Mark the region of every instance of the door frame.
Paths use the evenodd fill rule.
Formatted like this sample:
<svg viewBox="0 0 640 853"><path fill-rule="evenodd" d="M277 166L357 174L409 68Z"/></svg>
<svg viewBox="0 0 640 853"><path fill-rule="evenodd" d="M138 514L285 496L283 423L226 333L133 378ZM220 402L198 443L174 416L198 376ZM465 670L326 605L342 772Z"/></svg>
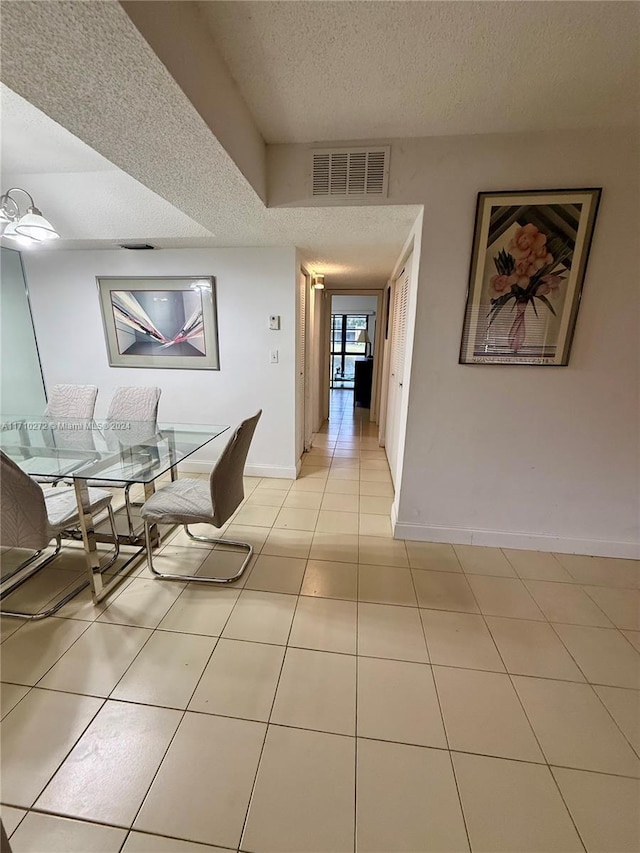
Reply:
<svg viewBox="0 0 640 853"><path fill-rule="evenodd" d="M384 323L383 354L380 369L381 382L380 387L379 417L378 422L379 427L378 434L380 447L385 447L387 416L387 409L392 341L393 317L393 309L395 294L395 285L396 279L391 278L386 284L383 292L384 306Z"/></svg>
<svg viewBox="0 0 640 853"><path fill-rule="evenodd" d="M370 422L377 422L380 409L381 370L382 366L381 351L384 341L382 333L382 325L384 288L332 288L323 290L324 297L322 307L322 338L323 342L321 356L323 360L323 395L325 419L329 418L330 382L331 316L331 296L377 296L376 317L376 329L373 345L373 372L370 417Z"/></svg>
<svg viewBox="0 0 640 853"><path fill-rule="evenodd" d="M301 272L305 279L305 352L304 359L305 365L304 388L303 448L305 453L311 449L313 428L312 419L312 390L313 386L312 375L313 364L312 360L315 311L313 303L315 292L312 286L312 275L302 264Z"/></svg>

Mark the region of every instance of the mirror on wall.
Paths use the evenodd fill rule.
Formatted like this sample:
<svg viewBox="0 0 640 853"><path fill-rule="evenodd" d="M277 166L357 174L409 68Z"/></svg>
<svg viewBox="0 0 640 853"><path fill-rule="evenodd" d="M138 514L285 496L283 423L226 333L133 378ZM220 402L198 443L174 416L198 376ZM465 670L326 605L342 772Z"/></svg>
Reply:
<svg viewBox="0 0 640 853"><path fill-rule="evenodd" d="M41 415L46 405L46 396L21 257L20 252L2 247L0 251L0 412L4 415Z"/></svg>

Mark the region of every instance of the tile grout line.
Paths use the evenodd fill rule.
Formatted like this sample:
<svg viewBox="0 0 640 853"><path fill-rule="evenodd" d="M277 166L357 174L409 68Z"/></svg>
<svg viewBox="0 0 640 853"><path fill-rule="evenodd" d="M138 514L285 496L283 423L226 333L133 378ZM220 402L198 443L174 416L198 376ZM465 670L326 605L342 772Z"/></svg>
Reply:
<svg viewBox="0 0 640 853"><path fill-rule="evenodd" d="M354 810L353 849L357 852L358 846L358 745L359 740L358 721L358 699L360 660L359 651L359 630L360 608L360 573L358 564L356 570L356 613L355 636L355 670L356 674L355 689L355 724L354 731L355 735L354 754Z"/></svg>
<svg viewBox="0 0 640 853"><path fill-rule="evenodd" d="M411 747L422 750L432 750L454 754L475 756L537 767L546 767L558 769L564 769L579 773L585 773L608 778L623 779L638 783L639 777L599 770L587 769L566 764L556 763L549 764L545 761L534 761L460 749L451 749L447 747L430 746L424 744L378 738L367 736L360 736L360 740ZM49 814L67 819L116 827L129 830L127 824L112 824L102 820L77 816L73 816L40 807L29 807L19 803L2 801L1 805L30 812ZM355 739L353 735L306 728L279 723L271 723L274 727L320 734L327 734L335 737ZM211 715L246 722L246 718L227 717L223 715ZM149 834L162 836L162 833L150 832ZM252 721L248 722L256 722L264 724L264 720ZM135 831L148 832L147 830L130 830Z"/></svg>
<svg viewBox="0 0 640 853"><path fill-rule="evenodd" d="M586 682L589 686L608 715L611 719L623 738L627 743L635 756L636 755L640 761L640 752L629 739L596 689L597 686L602 687L609 687L615 689L630 690L634 690L640 695L639 688L635 688L621 687L617 685L598 684L590 681L586 673L577 660L561 636L555 628L554 624L550 623L551 628L585 678ZM589 627L587 626L576 626L579 627Z"/></svg>
<svg viewBox="0 0 640 853"><path fill-rule="evenodd" d="M267 738L271 724L271 720L277 697L279 687L287 656L287 652L289 647L288 643L292 632L300 596L298 594L296 601L288 631L286 643L284 646L284 651L267 721L266 722L264 735L248 800L244 818L240 831L237 847L239 851L243 846L243 841L252 805Z"/></svg>
<svg viewBox="0 0 640 853"><path fill-rule="evenodd" d="M118 850L121 851L132 832L134 832L154 838L160 838L195 844L203 845L203 842L193 842L188 839L173 836L165 835L161 833L130 829L130 828L123 824L117 824L104 821L77 816L72 816L50 810L39 808L34 808L26 809L22 806L9 806L7 807L25 810L25 814L21 817L20 824L24 820L31 814L48 816L92 826L103 827L125 831L125 836ZM223 845L216 845L219 849L233 851L236 848L230 848ZM17 825L9 837L12 837L18 827ZM209 846L205 842L203 846ZM3 802L2 805L8 805Z"/></svg>
<svg viewBox="0 0 640 853"><path fill-rule="evenodd" d="M573 826L578 838L586 853L587 849L563 794L555 777L551 769L551 765L541 742L528 714L521 696L518 691L500 650L491 630L484 613L481 613L485 627L491 637L497 652L503 665L513 692L534 737L536 743L544 761L544 765L538 766L545 766L555 785L570 821ZM546 624L550 624L549 623L543 611L539 608L545 617ZM506 555L502 555L507 559Z"/></svg>
<svg viewBox="0 0 640 853"><path fill-rule="evenodd" d="M419 608L418 613L429 664L430 671L440 715L441 722L446 744L446 751L449 757L449 761L458 798L458 802L467 840L468 850L472 850L471 841L467 818L463 804L459 783L456 772L447 728L445 720L437 683L433 669L433 664L424 622ZM415 595L417 600L417 591L412 572L411 577ZM458 555L454 552L459 563Z"/></svg>
<svg viewBox="0 0 640 853"><path fill-rule="evenodd" d="M238 602L240 596L239 594L231 609L219 635L216 639L213 650L209 656L208 660L197 681L196 686L192 692L191 696L184 709L175 709L182 711L181 715L173 734L170 739L160 761L142 798L131 823L124 844L126 842L141 811L171 747L186 716L188 707L210 661L216 649L221 638L222 632L226 626ZM188 587L187 583L167 612L167 614ZM159 629L155 628L153 633Z"/></svg>

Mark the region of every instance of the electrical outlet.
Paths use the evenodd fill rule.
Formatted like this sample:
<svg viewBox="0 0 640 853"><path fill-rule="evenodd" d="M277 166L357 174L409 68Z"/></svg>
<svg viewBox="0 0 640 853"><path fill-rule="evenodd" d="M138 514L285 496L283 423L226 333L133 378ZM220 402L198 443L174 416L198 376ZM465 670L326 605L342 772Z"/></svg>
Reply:
<svg viewBox="0 0 640 853"><path fill-rule="evenodd" d="M270 351L270 363L273 364L277 364L279 360L279 353L277 349L275 349Z"/></svg>

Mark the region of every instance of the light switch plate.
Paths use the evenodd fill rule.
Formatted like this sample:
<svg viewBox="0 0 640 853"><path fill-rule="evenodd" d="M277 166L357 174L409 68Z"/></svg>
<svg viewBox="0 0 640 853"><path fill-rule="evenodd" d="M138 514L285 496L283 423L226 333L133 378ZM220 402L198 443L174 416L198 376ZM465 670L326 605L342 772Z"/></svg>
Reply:
<svg viewBox="0 0 640 853"><path fill-rule="evenodd" d="M270 351L270 363L275 364L277 364L279 360L279 353L277 349L275 349Z"/></svg>
<svg viewBox="0 0 640 853"><path fill-rule="evenodd" d="M269 315L269 330L280 330L280 315Z"/></svg>

